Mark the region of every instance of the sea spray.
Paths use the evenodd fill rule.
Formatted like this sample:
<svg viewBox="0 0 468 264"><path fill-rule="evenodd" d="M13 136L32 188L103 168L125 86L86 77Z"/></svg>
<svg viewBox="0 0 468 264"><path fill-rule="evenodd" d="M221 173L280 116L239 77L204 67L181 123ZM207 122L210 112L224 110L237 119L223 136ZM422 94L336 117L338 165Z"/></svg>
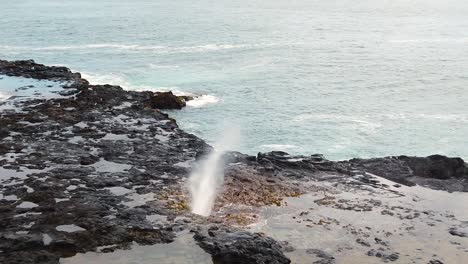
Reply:
<svg viewBox="0 0 468 264"><path fill-rule="evenodd" d="M222 185L224 176L224 165L223 154L228 150L239 143L240 135L239 127L230 127L229 128L225 128L221 138L214 144L214 148L206 157L202 158L190 175L189 182L189 188L191 196L191 207L192 213L198 214L204 216L210 216L216 197L218 188Z"/></svg>

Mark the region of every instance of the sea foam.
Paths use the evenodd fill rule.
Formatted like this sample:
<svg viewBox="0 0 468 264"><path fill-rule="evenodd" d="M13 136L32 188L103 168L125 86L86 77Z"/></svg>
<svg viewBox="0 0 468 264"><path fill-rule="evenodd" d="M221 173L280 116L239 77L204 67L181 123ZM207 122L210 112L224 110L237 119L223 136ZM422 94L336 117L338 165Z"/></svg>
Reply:
<svg viewBox="0 0 468 264"><path fill-rule="evenodd" d="M213 95L204 94L200 95L181 91L179 87L173 86L160 86L138 85L133 85L126 80L122 75L116 74L108 74L102 75L87 73L82 73L82 77L88 81L93 84L106 84L117 85L127 90L139 91L165 92L169 91L178 96L190 96L194 98L194 99L187 102L187 106L198 108L210 104L218 103L220 100L219 98ZM0 95L0 101L2 98L0 93Z"/></svg>
<svg viewBox="0 0 468 264"><path fill-rule="evenodd" d="M194 98L194 99L187 102L187 106L196 107L200 107L204 106L208 104L211 104L219 102L219 98L216 97L212 95L202 95Z"/></svg>

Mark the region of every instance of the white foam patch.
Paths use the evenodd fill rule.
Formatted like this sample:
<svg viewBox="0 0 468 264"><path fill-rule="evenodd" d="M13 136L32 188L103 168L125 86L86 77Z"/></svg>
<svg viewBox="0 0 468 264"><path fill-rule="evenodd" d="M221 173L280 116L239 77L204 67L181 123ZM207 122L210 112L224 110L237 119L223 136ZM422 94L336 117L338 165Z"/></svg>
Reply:
<svg viewBox="0 0 468 264"><path fill-rule="evenodd" d="M83 228L73 224L69 225L62 225L58 226L55 228L57 231L70 233L77 232L85 231L87 230Z"/></svg>
<svg viewBox="0 0 468 264"><path fill-rule="evenodd" d="M0 101L4 100L10 97L10 96L1 92L0 93Z"/></svg>
<svg viewBox="0 0 468 264"><path fill-rule="evenodd" d="M202 107L206 105L218 103L220 100L219 98L213 95L203 94L205 95L198 95L191 93L181 91L179 87L173 86L159 86L137 85L133 85L126 80L124 76L116 74L99 75L86 73L82 73L83 78L94 84L106 84L117 85L127 90L138 91L165 92L171 91L174 95L179 96L190 96L195 98L186 102L187 106L192 107ZM127 108L131 106L127 101L119 106L113 108L116 109L123 109Z"/></svg>
<svg viewBox="0 0 468 264"><path fill-rule="evenodd" d="M100 84L102 85L106 84L115 85L125 87L129 87L129 83L126 81L124 77L118 74L114 74L112 73L108 74L104 74L98 75L100 74L91 73L81 72L82 78L87 80L92 84Z"/></svg>
<svg viewBox="0 0 468 264"><path fill-rule="evenodd" d="M259 147L265 150L270 150L283 151L296 150L301 148L295 145L285 144L264 144L266 145L262 145Z"/></svg>
<svg viewBox="0 0 468 264"><path fill-rule="evenodd" d="M187 101L186 104L187 106L196 107L202 107L206 105L211 104L218 103L220 99L212 95L202 95L196 97L192 100Z"/></svg>

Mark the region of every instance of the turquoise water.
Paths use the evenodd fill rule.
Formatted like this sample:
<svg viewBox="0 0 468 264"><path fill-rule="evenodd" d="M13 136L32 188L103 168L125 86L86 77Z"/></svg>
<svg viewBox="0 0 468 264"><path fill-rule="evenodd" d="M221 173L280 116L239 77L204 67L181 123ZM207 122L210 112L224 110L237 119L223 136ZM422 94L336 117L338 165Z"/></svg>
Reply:
<svg viewBox="0 0 468 264"><path fill-rule="evenodd" d="M243 142L237 149L249 153L279 149L298 154L322 153L333 159L401 154L424 155L439 153L468 158L468 2L463 0L300 0L178 1L159 0L107 1L18 0L0 2L0 59L34 59L40 63L65 65L86 75L92 82L120 84L129 89L173 90L212 96L205 98L208 103L190 107L178 112L171 112L182 128L192 132L211 142L218 138L227 123L241 126Z"/></svg>

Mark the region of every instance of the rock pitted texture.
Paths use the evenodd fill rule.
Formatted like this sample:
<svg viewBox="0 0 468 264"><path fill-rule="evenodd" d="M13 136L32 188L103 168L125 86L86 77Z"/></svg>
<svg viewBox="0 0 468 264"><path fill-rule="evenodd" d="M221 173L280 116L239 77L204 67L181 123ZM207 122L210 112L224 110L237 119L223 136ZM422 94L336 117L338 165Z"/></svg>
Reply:
<svg viewBox="0 0 468 264"><path fill-rule="evenodd" d="M120 86L100 85L90 85L76 74L63 67L49 67L29 61L10 62L0 61L0 72L12 76L40 79L51 79L65 83L63 89L73 92L59 98L22 101L16 110L1 113L0 118L0 172L1 176L0 193L9 199L0 199L0 263L58 263L58 258L71 256L78 252L94 250L100 246L113 244L123 248L134 241L143 244L168 243L174 238L173 223L152 223L145 217L153 214L174 215L187 209L179 189L188 174L188 164L210 148L204 141L179 129L175 121L158 110L145 107L145 103L154 93L125 91ZM78 231L66 232L56 227L74 225Z"/></svg>
<svg viewBox="0 0 468 264"><path fill-rule="evenodd" d="M16 76L36 79L41 80L51 80L72 81L74 84L74 86L85 85L89 84L86 80L82 79L80 73L73 73L69 68L56 66L48 66L41 64L36 63L32 60L26 60L12 61L0 60L0 73L9 76Z"/></svg>
<svg viewBox="0 0 468 264"><path fill-rule="evenodd" d="M203 249L212 255L213 261L214 264L288 264L292 262L283 254L280 244L274 240L257 233L252 233L245 231L240 231L230 230L226 228L221 228L214 226L207 229L208 230L197 231L194 238Z"/></svg>

